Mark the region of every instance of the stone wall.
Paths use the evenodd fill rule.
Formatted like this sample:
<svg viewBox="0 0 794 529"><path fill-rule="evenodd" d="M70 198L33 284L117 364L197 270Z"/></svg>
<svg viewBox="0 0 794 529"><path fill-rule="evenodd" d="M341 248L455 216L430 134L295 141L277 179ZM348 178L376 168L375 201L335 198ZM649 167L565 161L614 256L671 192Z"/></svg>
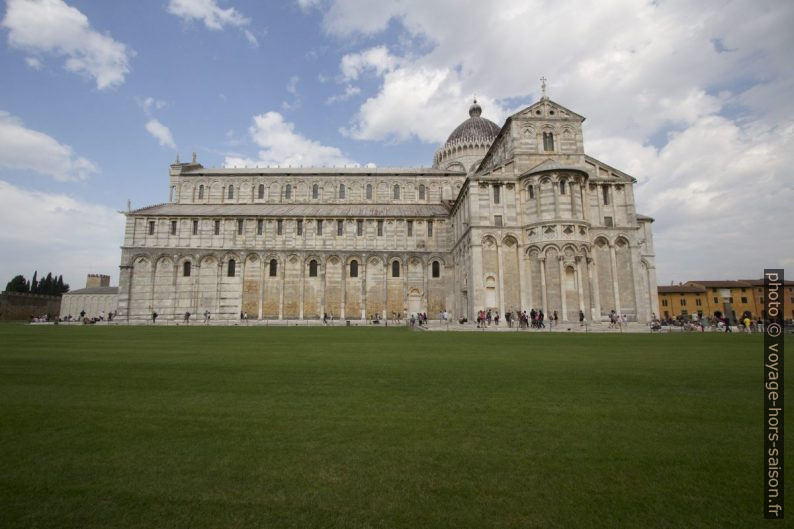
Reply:
<svg viewBox="0 0 794 529"><path fill-rule="evenodd" d="M50 296L34 294L7 292L0 293L0 320L29 320L32 315L38 317L47 314L52 318L58 316L60 312L61 296Z"/></svg>

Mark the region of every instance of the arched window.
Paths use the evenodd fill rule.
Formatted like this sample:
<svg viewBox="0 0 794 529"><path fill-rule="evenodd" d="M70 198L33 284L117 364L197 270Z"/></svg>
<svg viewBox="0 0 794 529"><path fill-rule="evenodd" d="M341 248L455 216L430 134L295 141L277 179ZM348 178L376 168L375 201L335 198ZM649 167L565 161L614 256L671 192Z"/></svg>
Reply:
<svg viewBox="0 0 794 529"><path fill-rule="evenodd" d="M291 184L287 184L285 187L285 193L284 195L285 199L291 199L292 189L292 188Z"/></svg>
<svg viewBox="0 0 794 529"><path fill-rule="evenodd" d="M554 151L554 140L552 132L543 132L543 139L544 151Z"/></svg>
<svg viewBox="0 0 794 529"><path fill-rule="evenodd" d="M204 198L204 185L199 185L198 194L198 199L200 200Z"/></svg>
<svg viewBox="0 0 794 529"><path fill-rule="evenodd" d="M400 265L399 261L393 261L392 264L392 277L400 277Z"/></svg>
<svg viewBox="0 0 794 529"><path fill-rule="evenodd" d="M188 278L191 274L191 262L187 261L186 260L183 264L183 276Z"/></svg>
<svg viewBox="0 0 794 529"><path fill-rule="evenodd" d="M339 189L339 198L341 199L345 199L346 189L344 184L340 184Z"/></svg>
<svg viewBox="0 0 794 529"><path fill-rule="evenodd" d="M561 196L562 195L566 194L566 182L565 180L561 180L559 183L559 188Z"/></svg>
<svg viewBox="0 0 794 529"><path fill-rule="evenodd" d="M233 199L234 197L234 186L230 185L228 188L228 196L227 194L228 199Z"/></svg>
<svg viewBox="0 0 794 529"><path fill-rule="evenodd" d="M529 196L529 199L533 199L535 198L534 187L533 185L529 185L527 188Z"/></svg>
<svg viewBox="0 0 794 529"><path fill-rule="evenodd" d="M316 260L311 260L309 264L309 277L317 277L318 265Z"/></svg>
<svg viewBox="0 0 794 529"><path fill-rule="evenodd" d="M421 200L425 200L426 192L425 186L422 184L420 184L419 189L419 199Z"/></svg>
<svg viewBox="0 0 794 529"><path fill-rule="evenodd" d="M439 278L440 276L440 265L439 261L433 261L432 264L432 277L435 278Z"/></svg>
<svg viewBox="0 0 794 529"><path fill-rule="evenodd" d="M275 277L277 276L277 272L278 264L276 259L271 259L269 263L269 276L271 277Z"/></svg>
<svg viewBox="0 0 794 529"><path fill-rule="evenodd" d="M350 262L350 269L349 276L352 278L358 277L358 261L354 260Z"/></svg>
<svg viewBox="0 0 794 529"><path fill-rule="evenodd" d="M265 188L264 184L259 184L258 189L258 199L262 199L264 198Z"/></svg>
<svg viewBox="0 0 794 529"><path fill-rule="evenodd" d="M318 184L314 184L312 187L312 197L313 199L317 199L319 196L319 188Z"/></svg>
<svg viewBox="0 0 794 529"><path fill-rule="evenodd" d="M366 199L371 200L372 198L372 190L373 192L372 186L371 184L367 184L366 189Z"/></svg>
<svg viewBox="0 0 794 529"><path fill-rule="evenodd" d="M393 199L398 200L396 199L400 199L400 189L399 185L395 184L393 188Z"/></svg>
<svg viewBox="0 0 794 529"><path fill-rule="evenodd" d="M228 277L234 277L236 272L236 263L234 259L230 259L228 263L228 267L227 274Z"/></svg>

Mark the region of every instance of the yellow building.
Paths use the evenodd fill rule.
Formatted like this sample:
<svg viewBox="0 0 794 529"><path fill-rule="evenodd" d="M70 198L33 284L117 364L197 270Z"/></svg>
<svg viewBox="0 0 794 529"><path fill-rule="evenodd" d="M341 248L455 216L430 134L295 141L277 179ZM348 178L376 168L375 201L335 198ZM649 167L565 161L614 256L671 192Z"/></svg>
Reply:
<svg viewBox="0 0 794 529"><path fill-rule="evenodd" d="M694 314L698 314L702 316L706 313L706 290L704 287L692 285L673 285L669 286L658 286L659 311L658 314L660 318L667 319L682 317L688 317Z"/></svg>
<svg viewBox="0 0 794 529"><path fill-rule="evenodd" d="M688 281L683 284L658 287L659 317L666 318L686 317L696 313L702 316L711 316L718 311L729 316L735 321L747 312L754 318L762 317L764 308L763 290L764 282L762 278L751 280L728 280L706 281L702 280ZM794 319L794 281L785 281L782 298L784 319Z"/></svg>

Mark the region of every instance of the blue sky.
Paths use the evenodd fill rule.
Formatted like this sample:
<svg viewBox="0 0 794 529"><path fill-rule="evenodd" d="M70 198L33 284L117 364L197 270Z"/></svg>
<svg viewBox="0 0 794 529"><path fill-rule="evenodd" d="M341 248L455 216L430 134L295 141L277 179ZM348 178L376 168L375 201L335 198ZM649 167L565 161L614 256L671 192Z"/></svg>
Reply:
<svg viewBox="0 0 794 529"><path fill-rule="evenodd" d="M124 218L116 213L131 199L134 208L167 200L167 169L178 151L184 161L194 150L204 166L375 164L379 166L430 166L434 150L463 118L474 93L481 100L485 116L497 122L538 98L539 76L548 76L551 98L585 116L585 150L637 177L637 210L654 217L659 282L709 278L760 277L763 266L794 268L792 165L794 161L794 76L789 58L794 49L794 10L790 2L641 2L622 0L553 3L513 0L485 3L472 0L377 2L358 0L302 0L278 3L237 0L146 0L135 2L10 0L5 3L0 35L0 219L4 224L0 282L35 269L63 273L73 287L81 286L86 273L117 273Z"/></svg>

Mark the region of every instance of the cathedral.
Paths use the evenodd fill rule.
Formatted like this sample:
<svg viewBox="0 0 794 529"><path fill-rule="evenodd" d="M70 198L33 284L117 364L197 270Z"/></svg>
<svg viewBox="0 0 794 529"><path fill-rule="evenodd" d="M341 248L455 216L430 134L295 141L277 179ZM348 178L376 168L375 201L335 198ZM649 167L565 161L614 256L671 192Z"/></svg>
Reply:
<svg viewBox="0 0 794 529"><path fill-rule="evenodd" d="M182 319L186 312L199 316L209 312L213 320L238 320L243 313L251 319L290 320L317 319L326 314L336 319L361 320L425 313L432 319L447 311L451 318L472 320L483 308L500 312L539 309L564 321L579 322L580 312L593 324L607 319L613 310L633 321L648 322L658 304L650 217L636 213L632 176L585 154L582 130L583 117L544 96L538 102L509 117L501 127L484 117L475 99L468 116L435 153L431 168L241 168L208 169L196 162L171 164L169 202L126 212L126 226L121 258L117 320L142 321L156 312L160 319Z"/></svg>

